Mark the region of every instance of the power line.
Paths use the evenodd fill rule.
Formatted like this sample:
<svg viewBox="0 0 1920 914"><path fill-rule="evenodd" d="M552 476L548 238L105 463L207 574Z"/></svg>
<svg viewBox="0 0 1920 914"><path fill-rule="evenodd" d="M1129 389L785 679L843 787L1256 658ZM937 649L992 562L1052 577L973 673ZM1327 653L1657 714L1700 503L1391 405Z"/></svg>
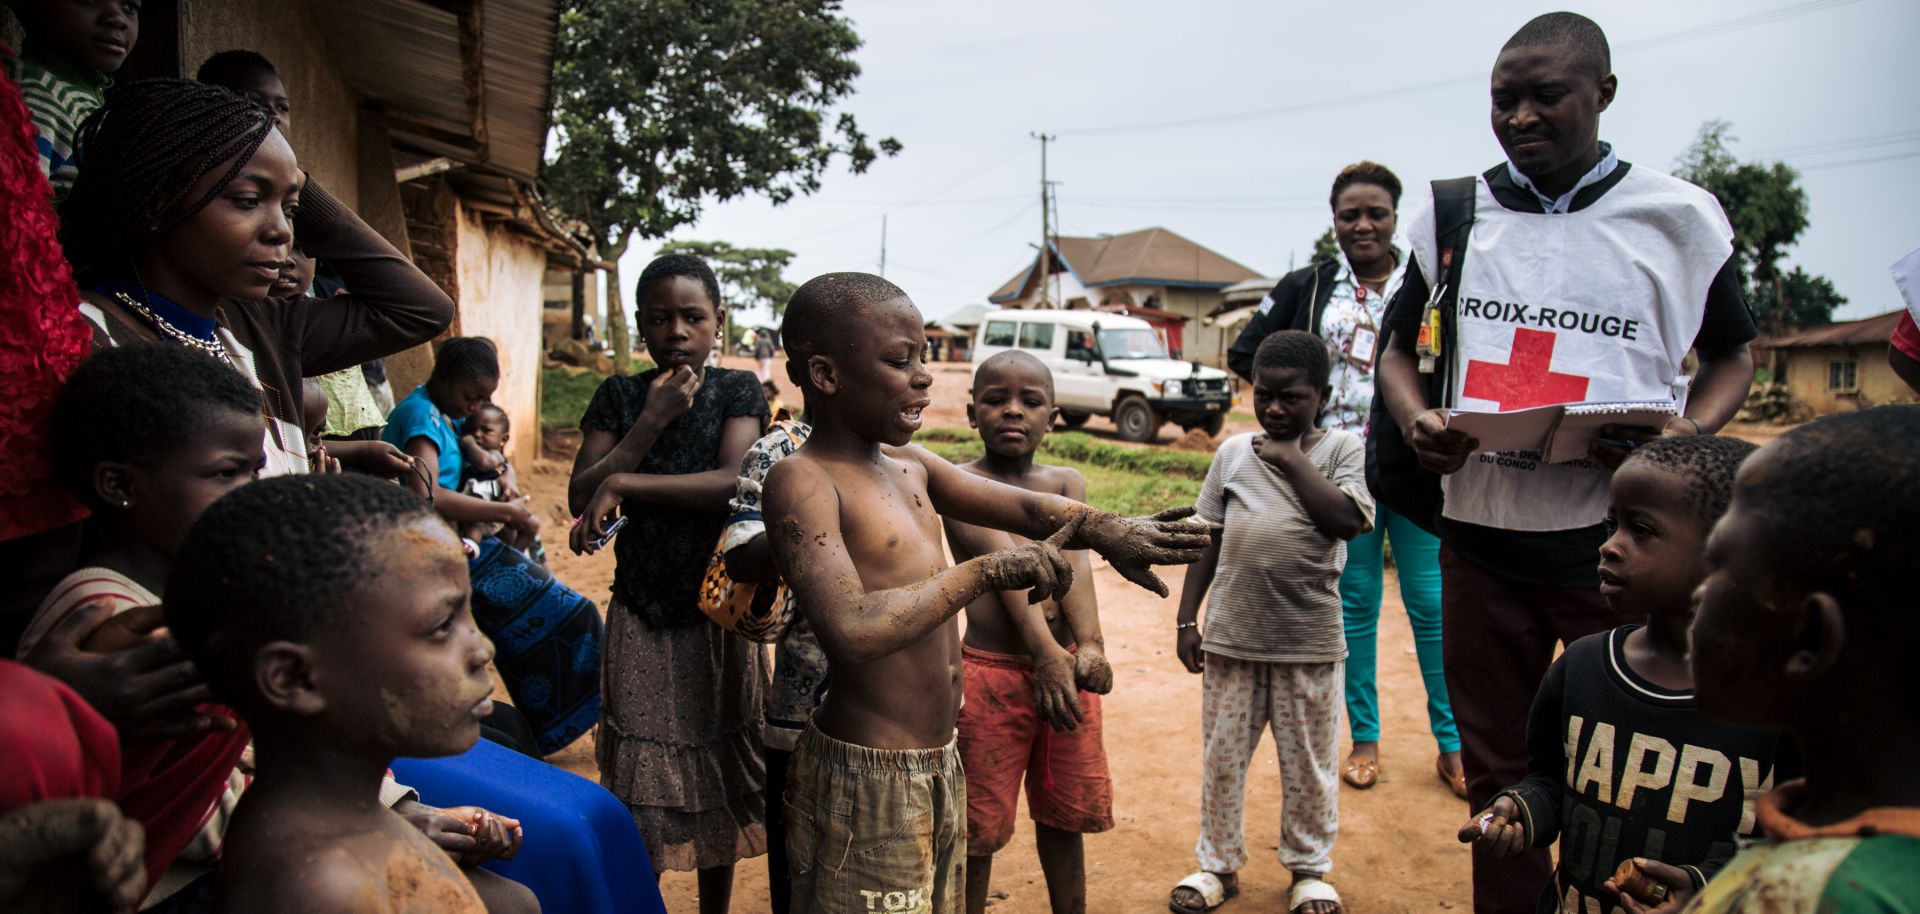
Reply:
<svg viewBox="0 0 1920 914"><path fill-rule="evenodd" d="M1857 165L1861 165L1920 157L1920 150L1891 154L1866 158L1819 164L1807 166L1795 166L1802 172L1808 172Z"/></svg>
<svg viewBox="0 0 1920 914"><path fill-rule="evenodd" d="M1354 94L1263 109L1154 122L1073 128L1059 131L1067 136L1155 131L1268 119L1302 112L1403 96L1409 94L1484 82L1487 74L1482 72ZM1615 50L1629 52L1657 48L1720 35L1855 3L1859 0L1813 0L1806 2L1621 44Z"/></svg>

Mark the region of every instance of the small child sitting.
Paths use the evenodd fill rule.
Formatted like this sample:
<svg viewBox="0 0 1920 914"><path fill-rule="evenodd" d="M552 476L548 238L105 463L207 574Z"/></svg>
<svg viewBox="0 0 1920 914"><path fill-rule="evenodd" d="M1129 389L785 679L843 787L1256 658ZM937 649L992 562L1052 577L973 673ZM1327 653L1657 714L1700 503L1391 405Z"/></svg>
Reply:
<svg viewBox="0 0 1920 914"><path fill-rule="evenodd" d="M1087 911L1083 835L1112 829L1112 783L1102 742L1101 695L1111 690L1112 674L1104 654L1092 571L1083 549L1065 553L1074 571L1073 583L1064 596L1035 605L1022 590L985 593L969 604L962 648L964 700L957 719L957 741L967 780L967 911L982 914L987 904L994 854L1011 841L1023 775L1053 912ZM1085 482L1078 470L1037 464L1033 457L1057 416L1052 375L1040 360L1017 350L991 356L976 370L968 414L986 447L985 456L961 467L972 474L1031 491L1085 501ZM1027 542L1024 538L947 518L945 528L954 559L962 561Z"/></svg>
<svg viewBox="0 0 1920 914"><path fill-rule="evenodd" d="M237 489L211 506L189 532L167 581L166 622L218 695L240 709L254 732L258 776L235 811L218 880L220 910L485 912L486 906L445 850L378 800L383 773L397 756L432 757L464 753L479 738L481 718L490 712L492 646L472 620L466 562L456 538L427 503L401 488L362 476L277 477Z"/></svg>
<svg viewBox="0 0 1920 914"><path fill-rule="evenodd" d="M1557 869L1541 893L1536 911L1573 913L1669 898L1680 905L1731 858L1736 837L1754 834L1754 799L1798 761L1790 739L1777 731L1710 721L1697 710L1686 658L1693 593L1708 573L1703 555L1708 532L1727 508L1736 471L1756 447L1739 439L1720 437L1658 438L1634 450L1612 477L1608 521L1613 530L1598 552L1601 590L1612 610L1637 622L1575 640L1549 669L1533 702L1528 728L1529 772L1525 780L1503 791L1458 833L1484 853L1515 855L1559 841ZM1650 886L1621 900L1615 870L1629 877L1628 860Z"/></svg>
<svg viewBox="0 0 1920 914"><path fill-rule="evenodd" d="M1920 756L1920 683L1910 664L1920 629L1912 582L1920 554L1920 405L1879 407L1820 420L1794 429L1748 458L1735 481L1731 505L1706 544L1707 573L1691 633L1690 665L1701 711L1712 718L1792 732L1805 759L1806 779L1782 784L1757 800L1756 820L1767 840L1741 850L1686 910L1708 914L1766 909L1783 914L1909 910L1920 895L1920 778L1914 777L1914 759Z"/></svg>
<svg viewBox="0 0 1920 914"><path fill-rule="evenodd" d="M504 409L488 401L477 407L465 423L459 441L462 459L460 492L489 502L513 502L523 497L514 469L508 461L505 450L510 440L510 420ZM477 542L487 536L501 536L503 542L529 555L544 565L544 552L536 530L506 529L501 523L467 523L460 526L461 537Z"/></svg>
<svg viewBox="0 0 1920 914"><path fill-rule="evenodd" d="M1248 862L1243 821L1246 769L1264 730L1272 726L1285 791L1281 819L1280 862L1293 874L1287 908L1295 914L1332 914L1342 910L1338 893L1325 881L1338 828L1338 753L1346 650L1338 579L1346 558L1345 542L1371 529L1374 506L1364 481L1364 443L1354 432L1316 427L1330 389L1331 360L1326 344L1311 333L1288 330L1269 335L1255 352L1253 400L1264 434L1247 433L1226 440L1215 455L1196 505L1200 520L1225 526L1203 557L1188 569L1176 626L1176 653L1189 672L1203 674L1202 734L1205 772L1197 856L1200 869L1173 888L1169 907L1183 914L1211 910L1238 894L1237 872ZM1204 637L1196 617L1210 588Z"/></svg>

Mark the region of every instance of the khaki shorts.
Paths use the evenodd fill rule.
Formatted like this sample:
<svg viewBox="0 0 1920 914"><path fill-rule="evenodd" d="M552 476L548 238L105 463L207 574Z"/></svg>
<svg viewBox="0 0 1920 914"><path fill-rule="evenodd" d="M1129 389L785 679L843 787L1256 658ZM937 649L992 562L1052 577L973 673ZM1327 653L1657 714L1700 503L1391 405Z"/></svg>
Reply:
<svg viewBox="0 0 1920 914"><path fill-rule="evenodd" d="M958 748L952 743L938 749L874 750L832 739L809 724L801 736L789 765L785 799L793 913L798 914L864 914L869 911L938 914L961 911L964 891L966 800Z"/></svg>

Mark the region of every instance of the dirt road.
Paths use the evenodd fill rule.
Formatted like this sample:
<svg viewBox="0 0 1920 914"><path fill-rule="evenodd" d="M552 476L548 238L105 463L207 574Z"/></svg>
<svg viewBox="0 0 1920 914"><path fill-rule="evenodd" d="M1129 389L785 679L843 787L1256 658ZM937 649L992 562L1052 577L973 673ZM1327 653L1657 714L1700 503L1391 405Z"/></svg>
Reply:
<svg viewBox="0 0 1920 914"><path fill-rule="evenodd" d="M1175 594L1164 601L1127 583L1104 566L1096 569L1096 586L1117 687L1106 703L1106 743L1116 787L1116 829L1087 839L1090 912L1162 912L1172 884L1192 870L1199 792L1199 677L1186 673L1174 656L1172 623L1181 583L1177 568L1167 576ZM1423 694L1403 610L1390 583L1382 626L1380 670L1384 720L1383 781L1369 792L1346 791L1341 798L1342 826L1332 879L1355 912L1429 911L1467 907L1467 855L1451 836L1467 811L1432 774L1434 747L1425 725ZM1227 911L1284 911L1287 876L1275 859L1281 784L1268 738L1252 769L1247 829L1255 858L1243 874L1244 894ZM1045 913L1046 896L1023 806L1018 835L995 861L995 888L1009 895L992 909L1005 914ZM567 583L604 605L613 570L612 556L576 557L561 547L549 549L555 570ZM745 913L768 911L765 859L744 860L738 870L734 910ZM547 517L564 497L566 465L545 460L523 477ZM663 883L670 911L695 910L693 874L674 873ZM552 760L574 772L597 780L590 735Z"/></svg>

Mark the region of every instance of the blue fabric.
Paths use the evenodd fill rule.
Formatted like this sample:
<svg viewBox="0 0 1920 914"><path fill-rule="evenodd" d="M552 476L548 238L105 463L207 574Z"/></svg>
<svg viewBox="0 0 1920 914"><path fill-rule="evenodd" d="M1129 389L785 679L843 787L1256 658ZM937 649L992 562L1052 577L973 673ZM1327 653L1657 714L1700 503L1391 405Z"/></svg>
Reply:
<svg viewBox="0 0 1920 914"><path fill-rule="evenodd" d="M457 434L451 422L429 397L425 386L421 385L398 403L389 415L381 436L382 440L404 450L408 442L415 438L424 437L438 449L438 486L457 491L461 483L462 461Z"/></svg>
<svg viewBox="0 0 1920 914"><path fill-rule="evenodd" d="M1460 740L1451 710L1443 668L1441 640L1441 578L1438 557L1440 540L1403 516L1378 505L1374 530L1348 542L1348 561L1339 581L1348 654L1345 671L1345 691L1348 714L1354 742L1379 741L1380 729L1376 677L1378 624L1382 602L1385 545L1391 544L1402 600L1413 630L1416 653L1426 689L1430 728L1442 753L1460 750Z"/></svg>
<svg viewBox="0 0 1920 914"><path fill-rule="evenodd" d="M148 306L155 314L175 327L198 339L209 341L215 340L216 320L198 315L160 294L147 289L138 283L122 280L110 280L93 285L91 291L107 294L122 293Z"/></svg>
<svg viewBox="0 0 1920 914"><path fill-rule="evenodd" d="M594 604L553 577L547 569L495 538L486 537L469 563L474 619L496 646L495 665L512 697L534 731L540 755L550 755L569 744L598 722L601 704L600 675L604 625Z"/></svg>
<svg viewBox="0 0 1920 914"><path fill-rule="evenodd" d="M438 759L397 759L392 766L396 780L418 791L424 804L443 807L474 805L521 820L525 841L513 861L488 861L483 867L527 886L539 900L543 911L573 914L666 914L645 844L626 807L598 784L483 739L464 755Z"/></svg>

